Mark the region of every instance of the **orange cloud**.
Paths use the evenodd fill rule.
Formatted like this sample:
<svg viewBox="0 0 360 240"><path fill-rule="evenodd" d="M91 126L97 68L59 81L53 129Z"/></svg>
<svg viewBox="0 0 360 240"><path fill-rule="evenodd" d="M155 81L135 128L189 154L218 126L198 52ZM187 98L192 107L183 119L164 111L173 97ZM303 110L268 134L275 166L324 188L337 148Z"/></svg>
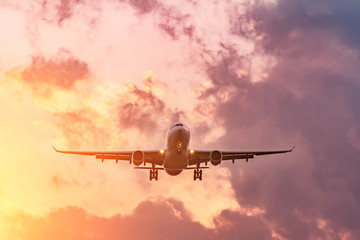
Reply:
<svg viewBox="0 0 360 240"><path fill-rule="evenodd" d="M68 144L74 148L81 146L85 142L89 144L96 145L96 142L105 142L110 140L107 140L111 138L106 127L102 125L101 121L101 117L98 112L94 109L89 108L85 106L80 106L80 110L76 110L72 111L54 113L57 120L57 126L60 131L65 139L67 140Z"/></svg>
<svg viewBox="0 0 360 240"><path fill-rule="evenodd" d="M145 133L150 134L154 132L157 129L159 121L157 117L162 116L167 114L166 104L157 93L162 89L167 88L166 84L161 82L149 75L144 78L144 87L145 88L141 89L135 85L129 85L129 89L125 94L120 96L120 103L117 107L118 121L122 128L135 128Z"/></svg>
<svg viewBox="0 0 360 240"><path fill-rule="evenodd" d="M233 212L228 210L222 211L215 220L215 229L207 228L192 219L192 216L180 201L171 198L156 202L150 201L145 201L140 203L131 215L115 215L108 218L92 215L81 208L72 206L56 210L43 217L37 217L21 212L7 216L7 229L8 234L17 239L35 240L50 239L58 240L69 239L96 239L100 240L123 239L212 239L272 239L270 230L266 224L259 217L243 215L237 212Z"/></svg>
<svg viewBox="0 0 360 240"><path fill-rule="evenodd" d="M42 56L37 56L33 57L31 65L24 70L22 78L24 82L28 84L36 94L45 97L50 97L54 88L58 88L63 90L70 89L74 87L75 83L86 78L89 74L89 70L88 65L84 62L73 57L69 52L63 50L59 52L58 56L52 59L47 59Z"/></svg>

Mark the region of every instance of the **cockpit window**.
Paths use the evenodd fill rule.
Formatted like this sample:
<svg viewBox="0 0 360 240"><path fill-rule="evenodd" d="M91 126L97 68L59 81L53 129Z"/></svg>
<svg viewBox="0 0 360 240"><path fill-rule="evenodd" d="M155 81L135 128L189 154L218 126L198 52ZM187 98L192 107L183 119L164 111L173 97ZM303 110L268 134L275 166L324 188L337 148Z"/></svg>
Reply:
<svg viewBox="0 0 360 240"><path fill-rule="evenodd" d="M171 129L175 127L180 126L184 127L184 124L180 123L174 123L176 124L172 125L170 129Z"/></svg>

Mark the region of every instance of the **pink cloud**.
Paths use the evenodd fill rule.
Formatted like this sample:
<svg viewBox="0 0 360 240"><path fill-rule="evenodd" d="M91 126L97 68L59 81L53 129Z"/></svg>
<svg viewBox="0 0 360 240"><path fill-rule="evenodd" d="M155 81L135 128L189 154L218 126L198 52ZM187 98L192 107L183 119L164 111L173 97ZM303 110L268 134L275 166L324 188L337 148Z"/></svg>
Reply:
<svg viewBox="0 0 360 240"><path fill-rule="evenodd" d="M166 113L166 109L165 102L159 97L155 95L153 91L157 88L166 88L166 84L160 82L152 77L147 77L144 80L145 89L141 89L135 85L131 86L128 92L120 96L120 103L117 107L117 111L119 124L123 129L131 128L135 128L139 130L144 133L149 134L153 133L158 127L158 117Z"/></svg>
<svg viewBox="0 0 360 240"><path fill-rule="evenodd" d="M247 17L236 18L245 22L231 21L235 24L252 24L254 30L252 36L256 45L254 54L272 56L275 60L275 66L267 69L268 77L253 84L249 67L252 58L234 49L222 52L220 60L214 64L208 64L208 75L214 85L199 97L206 104L207 100L221 94L221 89L227 86L235 86L236 92L227 102L218 102L215 114L224 124L227 133L219 140L219 144L232 148L286 148L296 143L297 147L292 154L264 159L255 160L240 173L235 167L229 168L232 174L231 181L238 201L241 206L258 207L265 209L264 220L269 223L270 228L284 239L341 239L344 234L351 239L359 239L360 231L356 226L360 223L360 192L355 183L359 182L360 164L358 160L359 151L348 141L347 132L359 130L360 112L356 103L360 101L359 74L359 59L352 56L351 51L359 52L359 46L352 41L358 37L354 24L343 20L343 17L358 19L358 15L347 7L340 7L333 1L327 5L304 1L279 1L277 5L273 8L263 4L256 4L248 8ZM249 69L246 75L239 76L235 69ZM240 37L245 37L241 30L232 32ZM359 10L359 4L352 2L354 8ZM324 227L318 224L319 219L325 222ZM351 33L347 28L354 29Z"/></svg>
<svg viewBox="0 0 360 240"><path fill-rule="evenodd" d="M181 36L185 36L191 39L193 38L195 30L195 26L189 21L190 15L184 14L174 8L162 6L159 10L160 22L159 20L158 27L162 30L174 40L178 40Z"/></svg>
<svg viewBox="0 0 360 240"><path fill-rule="evenodd" d="M155 9L159 6L159 2L155 0L130 0L128 1L131 6L139 12L137 13L144 14L149 13L149 12L154 10Z"/></svg>
<svg viewBox="0 0 360 240"><path fill-rule="evenodd" d="M89 74L89 70L88 65L84 62L75 58L70 54L66 51L60 51L58 57L51 59L46 59L42 56L36 56L32 58L32 62L30 66L25 69L22 74L23 79L25 83L29 85L34 91L37 94L45 96L51 94L52 91L57 88L62 89L72 89L74 85L77 81L84 80Z"/></svg>
<svg viewBox="0 0 360 240"><path fill-rule="evenodd" d="M68 145L74 148L81 147L85 143L92 145L97 146L99 142L107 142L110 137L108 130L103 126L98 124L98 120L102 118L95 110L85 106L80 105L80 110L76 110L67 112L62 112L62 111L54 113L55 118L57 119L57 128L61 131L62 135L67 141Z"/></svg>
<svg viewBox="0 0 360 240"><path fill-rule="evenodd" d="M103 234L103 229L97 230L99 226L109 229L108 239L121 223L133 230L138 230L137 226L152 226L153 222L163 225L162 218L153 219L151 208L155 209L168 221L166 227L176 232L175 226L181 226L200 238L214 238L222 234L223 238L241 237L259 239L271 238L271 230L286 239L305 239L318 238L339 239L346 234L351 240L360 238L359 226L360 222L359 150L351 141L358 138L360 113L359 106L359 29L359 3L351 0L344 5L332 0L325 3L314 1L279 1L272 6L258 2L253 5L247 5L247 11L230 19L231 26L229 35L221 36L214 46L208 45L206 40L211 35L200 35L197 26L181 7L171 8L158 1L128 1L142 16L152 11L161 18L155 24L171 38L178 41L183 35L198 42L196 53L209 54L212 61L204 61L207 77L214 85L199 95L198 113L212 99L216 99L213 116L225 130L225 134L215 145L234 149L243 148L280 148L298 145L293 154L265 159L257 159L247 165L244 171L239 172L237 168L230 168L231 181L237 200L241 206L262 208L266 212L260 217L249 217L226 211L222 212L215 220L220 233L207 229L192 220L184 209L171 202L163 203L145 202L130 216L117 216L108 219L90 215L79 208L70 208L57 211L52 214L80 219L79 230L85 230L85 225L94 226L94 234ZM119 100L115 113L120 128L138 129L149 135L158 128L158 116L170 115L175 119L186 117L182 110L168 110L164 99L155 93L155 81L147 79L144 88L133 85ZM48 59L42 56L35 56L32 63L23 73L23 80L39 96L48 97L55 89L72 90L77 82L87 78L89 71L88 64L66 53L65 56ZM84 139L97 139L104 134L94 118L96 111L82 105L81 110L58 113L59 127L68 141L78 146ZM33 229L46 235L48 228L63 238L70 237L63 229L56 229L53 220L48 223L43 219L24 214L24 233L15 232L19 234L36 234ZM266 68L267 77L256 83L252 83L250 67L255 54L274 57L274 66ZM76 1L61 1L58 6L56 18L60 24L73 17ZM228 39L233 38L240 41L244 37L248 40L252 40L255 46L252 54L245 53ZM195 135L211 130L208 122L196 122ZM220 95L230 86L235 89L234 94L226 101L220 101ZM144 230L150 237L159 236L160 227ZM221 225L229 219L248 228L244 228ZM54 184L66 184L66 180L53 179ZM132 236L125 228L121 236ZM75 226L64 225L76 234ZM241 77L236 70L248 71ZM40 226L50 224L42 230ZM140 236L144 232L134 231ZM91 225L90 220L99 224Z"/></svg>
<svg viewBox="0 0 360 240"><path fill-rule="evenodd" d="M170 239L228 239L235 238L258 239L272 239L270 230L262 220L258 217L242 215L238 213L229 211L223 211L215 220L216 229L208 229L192 219L191 215L184 207L183 203L174 199L167 199L156 202L148 201L141 202L131 215L115 215L109 218L93 215L78 207L68 207L56 210L42 217L37 217L21 212L14 214L8 216L8 234L18 239L36 240L47 239L108 239Z"/></svg>
<svg viewBox="0 0 360 240"><path fill-rule="evenodd" d="M62 188L76 185L75 186L87 187L91 184L89 182L83 185L77 180L75 179L71 179L65 178L60 174L56 174L51 177L51 183L56 190L60 190Z"/></svg>
<svg viewBox="0 0 360 240"><path fill-rule="evenodd" d="M81 3L83 3L83 1L81 0L61 0L59 5L57 6L58 22L59 25L65 20L69 18L73 15L73 11L74 5Z"/></svg>

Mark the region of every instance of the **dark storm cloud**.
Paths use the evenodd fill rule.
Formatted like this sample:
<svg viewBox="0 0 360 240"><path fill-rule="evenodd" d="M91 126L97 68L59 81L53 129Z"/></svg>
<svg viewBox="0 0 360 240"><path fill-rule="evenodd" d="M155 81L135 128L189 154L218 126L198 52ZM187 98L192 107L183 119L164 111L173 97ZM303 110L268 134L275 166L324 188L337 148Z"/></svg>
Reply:
<svg viewBox="0 0 360 240"><path fill-rule="evenodd" d="M223 211L215 220L216 229L208 229L192 219L191 215L185 208L182 202L174 199L168 199L155 202L147 201L140 203L131 215L117 215L107 218L93 215L78 207L68 207L56 210L43 217L35 217L22 212L7 216L7 221L8 225L7 232L10 236L20 240L25 239L60 239L97 239L101 240L122 239L195 239L250 239L272 239L270 230L266 226L259 217L242 215L238 213L229 211Z"/></svg>
<svg viewBox="0 0 360 240"><path fill-rule="evenodd" d="M259 5L253 6L252 11L249 13L251 18L256 22L255 29L256 33L263 33L271 37L266 39L265 47L274 48L279 48L284 44L291 44L290 38L292 31L300 31L304 34L310 31L319 31L330 38L336 36L340 37L340 40L352 45L359 47L360 33L358 26L360 19L359 10L360 12L360 3L355 0L343 2L333 0L327 1L292 0L288 1L279 1L275 8L269 8Z"/></svg>
<svg viewBox="0 0 360 240"><path fill-rule="evenodd" d="M209 65L208 74L214 86L202 95L200 99L218 95L221 88L230 85L236 87L236 91L230 101L218 104L215 115L223 120L227 132L220 142L230 148L236 148L240 145L262 148L287 147L294 141L300 143L293 153L283 156L254 160L253 165L247 165L241 175L235 168L231 168L231 180L238 201L241 206L260 207L265 210L264 217L269 226L284 239L306 239L315 238L340 239L343 234L350 234L350 239L360 239L360 189L357 184L360 180L360 162L358 158L359 152L349 138L349 132L360 133L360 111L357 103L360 102L360 92L359 47L357 41L359 31L355 26L359 18L358 11L360 4L353 1L344 2L332 1L279 1L275 7L269 7L264 4L255 4L249 9L245 18L238 18L252 22L254 29L254 40L259 37L256 41L256 54L271 56L275 59L275 66L266 70L268 77L261 82L252 83L250 69L246 77L238 77L232 65L236 64L243 69L248 69L248 61L238 61L245 58L239 52L224 54L221 61L213 65ZM327 224L319 224L323 220ZM239 31L239 37L244 35Z"/></svg>

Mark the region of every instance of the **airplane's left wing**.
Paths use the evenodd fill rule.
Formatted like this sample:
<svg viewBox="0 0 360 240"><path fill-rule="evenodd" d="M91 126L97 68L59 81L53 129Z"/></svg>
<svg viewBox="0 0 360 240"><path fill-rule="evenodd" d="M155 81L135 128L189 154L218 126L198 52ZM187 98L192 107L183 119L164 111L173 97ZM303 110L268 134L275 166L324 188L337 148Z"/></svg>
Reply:
<svg viewBox="0 0 360 240"><path fill-rule="evenodd" d="M190 152L189 165L196 165L202 163L212 162L216 164L215 165L219 164L222 160L230 160L234 161L240 159L244 159L247 161L255 156L267 155L274 154L278 154L290 152L294 149L294 147L291 149L287 150L265 151L220 151L216 150L212 151L208 150L191 150Z"/></svg>
<svg viewBox="0 0 360 240"><path fill-rule="evenodd" d="M134 164L138 166L142 163L149 163L157 165L162 165L163 159L163 152L160 150L147 150L125 151L69 151L59 150L53 147L56 152L70 154L84 155L91 156L95 156L96 159L101 159L102 161L107 160L113 160L117 162L120 161L129 161L130 163L134 162Z"/></svg>

